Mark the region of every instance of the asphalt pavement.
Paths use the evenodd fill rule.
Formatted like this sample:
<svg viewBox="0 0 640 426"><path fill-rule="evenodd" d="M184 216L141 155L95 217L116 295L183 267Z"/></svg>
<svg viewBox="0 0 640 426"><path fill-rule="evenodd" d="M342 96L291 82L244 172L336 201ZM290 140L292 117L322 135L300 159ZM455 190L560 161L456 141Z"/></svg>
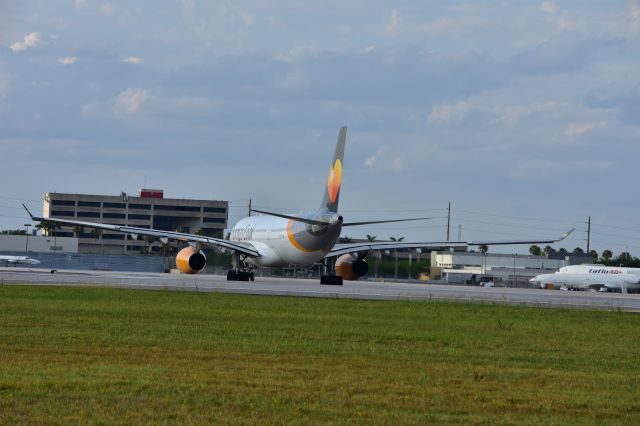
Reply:
<svg viewBox="0 0 640 426"><path fill-rule="evenodd" d="M250 282L227 281L226 276L206 275L191 275L152 273L129 273L105 271L59 270L54 273L47 269L0 267L0 285L21 284L39 285L105 287L156 290L218 292L245 294L376 300L443 300L541 307L610 310L618 310L640 312L640 294L601 293L597 292L571 292L552 290L512 288L425 284L421 283L378 282L368 281L345 281L343 286L321 285L318 280L302 279L256 277L256 281Z"/></svg>

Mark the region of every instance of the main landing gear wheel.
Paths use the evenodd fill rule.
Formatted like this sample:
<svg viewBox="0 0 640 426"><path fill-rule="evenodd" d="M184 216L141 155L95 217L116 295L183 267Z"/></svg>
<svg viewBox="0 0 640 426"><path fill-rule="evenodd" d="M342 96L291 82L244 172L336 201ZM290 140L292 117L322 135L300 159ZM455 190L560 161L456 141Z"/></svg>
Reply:
<svg viewBox="0 0 640 426"><path fill-rule="evenodd" d="M343 279L341 276L331 275L321 275L320 284L323 285L343 285Z"/></svg>
<svg viewBox="0 0 640 426"><path fill-rule="evenodd" d="M236 260L235 265L235 269L228 270L227 275L227 281L255 281L254 273L241 269L248 269L244 261L246 258L246 256L242 257L242 255L238 252L236 252L235 255Z"/></svg>
<svg viewBox="0 0 640 426"><path fill-rule="evenodd" d="M254 281L255 277L253 272L243 271L229 270L227 273L227 280L230 281Z"/></svg>

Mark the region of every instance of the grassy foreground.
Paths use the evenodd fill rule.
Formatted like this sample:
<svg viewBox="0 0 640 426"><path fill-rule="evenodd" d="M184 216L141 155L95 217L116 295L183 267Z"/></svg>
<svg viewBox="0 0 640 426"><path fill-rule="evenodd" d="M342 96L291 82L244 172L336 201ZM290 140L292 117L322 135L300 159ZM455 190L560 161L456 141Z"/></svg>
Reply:
<svg viewBox="0 0 640 426"><path fill-rule="evenodd" d="M519 423L640 424L640 316L617 312L593 312L428 302L383 302L247 296L207 293L159 292L107 289L1 286L0 291L0 424L25 423L379 423Z"/></svg>

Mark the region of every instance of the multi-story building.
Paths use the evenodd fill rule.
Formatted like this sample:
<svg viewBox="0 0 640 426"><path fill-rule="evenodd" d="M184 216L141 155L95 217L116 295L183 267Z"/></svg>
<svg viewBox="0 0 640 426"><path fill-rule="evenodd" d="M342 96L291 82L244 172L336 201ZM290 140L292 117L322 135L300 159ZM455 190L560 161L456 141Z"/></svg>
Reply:
<svg viewBox="0 0 640 426"><path fill-rule="evenodd" d="M140 189L139 196L130 196L124 193L118 196L57 193L45 193L43 213L43 217L51 217L89 222L98 222L142 228L185 232L221 238L227 225L228 215L228 201L220 201L164 198L163 190ZM55 230L57 237L79 237L78 252L83 253L102 252L106 254L138 253L150 244L141 238L136 240L126 234L106 231L98 232L88 229L63 227ZM156 252L159 248L156 243L151 249Z"/></svg>

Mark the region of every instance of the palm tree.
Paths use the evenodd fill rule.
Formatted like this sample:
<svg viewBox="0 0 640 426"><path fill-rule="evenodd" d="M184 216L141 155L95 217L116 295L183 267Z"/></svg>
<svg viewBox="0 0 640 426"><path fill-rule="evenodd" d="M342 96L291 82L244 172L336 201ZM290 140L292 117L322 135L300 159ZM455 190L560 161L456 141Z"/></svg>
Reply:
<svg viewBox="0 0 640 426"><path fill-rule="evenodd" d="M96 245L97 239L101 238L102 244L102 254L104 254L104 241L102 238L102 230L98 228L93 228L90 233L91 235L94 239L94 253L96 253Z"/></svg>
<svg viewBox="0 0 640 426"><path fill-rule="evenodd" d="M622 252L618 257L617 262L618 260L619 266L629 266L632 260L632 256L627 252Z"/></svg>
<svg viewBox="0 0 640 426"><path fill-rule="evenodd" d="M36 229L38 230L42 230L45 235L49 235L53 232L54 240L54 244L53 251L55 255L57 248L57 232L56 234L55 230L61 227L56 223L47 221L43 221L36 225Z"/></svg>
<svg viewBox="0 0 640 426"><path fill-rule="evenodd" d="M198 228L200 229L196 230L195 235L202 236L204 235L204 230L202 228Z"/></svg>
<svg viewBox="0 0 640 426"><path fill-rule="evenodd" d="M149 236L144 236L143 239L145 242L145 246L144 251L147 255L151 254L151 245L152 245L154 240L153 237Z"/></svg>
<svg viewBox="0 0 640 426"><path fill-rule="evenodd" d="M488 245L484 244L478 246L478 250L483 254L487 253L489 248Z"/></svg>
<svg viewBox="0 0 640 426"><path fill-rule="evenodd" d="M598 257L598 252L596 250L592 250L591 249L590 254L594 263L597 262L599 255Z"/></svg>
<svg viewBox="0 0 640 426"><path fill-rule="evenodd" d="M558 253L567 253L567 250L564 248L560 248L558 251Z"/></svg>
<svg viewBox="0 0 640 426"><path fill-rule="evenodd" d="M576 247L573 251L574 254L584 254L584 250L580 247Z"/></svg>
<svg viewBox="0 0 640 426"><path fill-rule="evenodd" d="M610 250L607 249L602 252L602 257L607 263L613 256L613 254L611 250Z"/></svg>
<svg viewBox="0 0 640 426"><path fill-rule="evenodd" d="M394 278L397 279L398 277L398 250L396 249L394 250L395 256L395 265ZM395 242L399 242L403 241L405 237L401 237L397 238L394 237L390 237L391 241Z"/></svg>
<svg viewBox="0 0 640 426"><path fill-rule="evenodd" d="M542 251L541 251L540 247L536 245L532 245L529 249L530 254L536 256L540 256Z"/></svg>
<svg viewBox="0 0 640 426"><path fill-rule="evenodd" d="M43 221L39 223L34 227L38 230L42 230L45 235L49 235L49 234L56 226L56 224L52 222L47 221Z"/></svg>
<svg viewBox="0 0 640 426"><path fill-rule="evenodd" d="M162 238L159 239L159 244L161 249L163 252L165 259L168 255L168 252L170 247L170 243L168 239Z"/></svg>
<svg viewBox="0 0 640 426"><path fill-rule="evenodd" d="M543 254L546 256L548 256L551 254L556 252L556 250L552 247L550 245L546 245L543 250Z"/></svg>
<svg viewBox="0 0 640 426"><path fill-rule="evenodd" d="M346 236L344 237L340 237L338 241L340 242L338 243L351 243L353 239L350 237Z"/></svg>
<svg viewBox="0 0 640 426"><path fill-rule="evenodd" d="M84 226L80 225L77 225L73 227L73 231L76 237L76 238L80 238L80 236L84 231Z"/></svg>
<svg viewBox="0 0 640 426"><path fill-rule="evenodd" d="M375 258L376 256L375 273L374 275L376 279L378 276L379 264L381 260L381 251L377 250L376 253ZM367 234L366 237L368 241L369 242L373 242L375 241L377 237Z"/></svg>

